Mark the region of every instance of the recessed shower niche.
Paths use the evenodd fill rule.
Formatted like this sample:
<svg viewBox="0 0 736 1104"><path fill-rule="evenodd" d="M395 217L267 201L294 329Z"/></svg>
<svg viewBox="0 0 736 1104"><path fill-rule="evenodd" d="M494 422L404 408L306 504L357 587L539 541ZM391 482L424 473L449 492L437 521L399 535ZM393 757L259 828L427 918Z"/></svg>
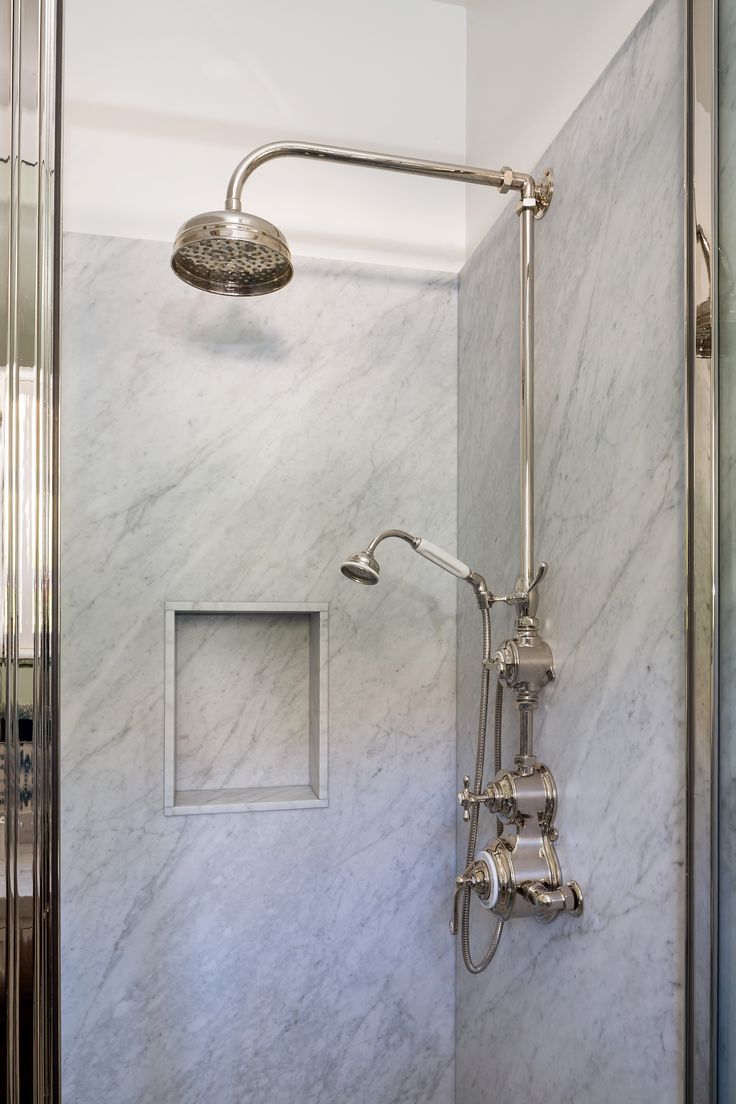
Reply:
<svg viewBox="0 0 736 1104"><path fill-rule="evenodd" d="M165 790L164 811L167 815L296 809L327 806L327 604L167 602L165 648Z"/></svg>

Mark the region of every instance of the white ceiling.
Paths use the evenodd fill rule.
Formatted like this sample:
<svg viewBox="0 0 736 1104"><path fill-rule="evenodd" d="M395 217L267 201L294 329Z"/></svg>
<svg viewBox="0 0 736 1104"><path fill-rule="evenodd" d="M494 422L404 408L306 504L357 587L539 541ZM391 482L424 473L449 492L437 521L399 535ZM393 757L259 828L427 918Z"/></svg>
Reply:
<svg viewBox="0 0 736 1104"><path fill-rule="evenodd" d="M532 171L546 149L651 4L653 0L563 0L553 5L547 0L527 0L512 5L501 0L467 0L467 161L484 165L500 160L522 171ZM498 202L484 188L467 189L467 252L472 252L498 214Z"/></svg>
<svg viewBox="0 0 736 1104"><path fill-rule="evenodd" d="M551 9L540 1L470 0L469 9L459 0L254 0L128 0L123 4L70 0L65 4L65 225L68 230L170 241L179 223L197 211L221 207L229 174L242 155L263 142L287 138L342 144L456 161L468 160L530 168L631 29L649 0L618 0L616 6L569 0ZM466 190L462 185L282 159L261 168L247 186L245 208L280 225L297 254L452 270L463 264L466 245ZM502 200L480 188L482 200L468 207L468 240L473 244L502 207ZM554 27L545 24L553 10Z"/></svg>

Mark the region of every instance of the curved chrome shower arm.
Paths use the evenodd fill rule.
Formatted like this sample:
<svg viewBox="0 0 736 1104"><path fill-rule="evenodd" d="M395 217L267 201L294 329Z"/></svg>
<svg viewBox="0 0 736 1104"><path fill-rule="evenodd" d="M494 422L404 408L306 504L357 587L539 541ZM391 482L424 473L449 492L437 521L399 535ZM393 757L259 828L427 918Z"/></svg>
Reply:
<svg viewBox="0 0 736 1104"><path fill-rule="evenodd" d="M381 532L370 542L366 549L367 552L373 553L378 545L384 540L391 537L400 539L408 543L416 550L421 538L415 536L405 531L397 529L390 529Z"/></svg>
<svg viewBox="0 0 736 1104"><path fill-rule="evenodd" d="M281 141L264 145L252 151L238 164L229 182L225 208L237 211L241 209L242 190L247 179L262 164L279 157L299 157L438 178L494 187L504 193L510 190L518 191L524 199L536 199L543 207L545 199L532 176L514 171L506 167L499 170L488 169L349 148L290 141Z"/></svg>

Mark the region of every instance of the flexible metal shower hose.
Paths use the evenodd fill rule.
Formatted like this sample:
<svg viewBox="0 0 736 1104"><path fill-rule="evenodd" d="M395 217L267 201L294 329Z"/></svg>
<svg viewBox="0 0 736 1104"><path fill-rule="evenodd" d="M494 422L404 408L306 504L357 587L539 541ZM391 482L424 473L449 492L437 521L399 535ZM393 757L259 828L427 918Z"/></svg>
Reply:
<svg viewBox="0 0 736 1104"><path fill-rule="evenodd" d="M490 609L485 606L482 610L483 626L483 662L475 771L473 793L479 793L483 784L490 681L489 661L492 653ZM494 958L500 942L504 924L503 919L497 919L494 933L490 945L480 961L476 964L472 958L470 946L470 913L472 894L472 886L466 885L463 891L461 917L461 941L463 961L466 968L471 974L478 974L484 971ZM499 680L496 689L494 720L494 757L496 774L501 770L501 759L503 687ZM477 843L479 811L479 804L475 803L471 806L466 865L467 870L474 861ZM500 835L500 821L496 827Z"/></svg>

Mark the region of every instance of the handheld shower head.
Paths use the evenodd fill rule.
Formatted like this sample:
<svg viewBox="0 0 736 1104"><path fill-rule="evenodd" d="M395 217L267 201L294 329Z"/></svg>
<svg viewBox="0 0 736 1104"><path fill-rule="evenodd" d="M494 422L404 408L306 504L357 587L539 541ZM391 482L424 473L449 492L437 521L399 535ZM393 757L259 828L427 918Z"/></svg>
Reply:
<svg viewBox="0 0 736 1104"><path fill-rule="evenodd" d="M488 593L484 579L464 563L445 551L422 538L414 536L402 530L388 530L380 533L372 540L365 550L350 557L341 564L341 570L344 576L352 581L368 585L378 584L380 568L374 554L375 550L379 543L389 537L394 537L409 543L417 553L452 574L471 583L480 594Z"/></svg>
<svg viewBox="0 0 736 1104"><path fill-rule="evenodd" d="M376 585L379 581L380 567L374 556L369 551L364 551L352 556L341 564L341 571L346 578L365 585Z"/></svg>
<svg viewBox="0 0 736 1104"><path fill-rule="evenodd" d="M177 233L171 259L171 268L183 281L201 290L231 296L250 296L268 293L284 287L292 279L293 269L290 250L285 238L277 228L265 220L241 211L223 210L196 215L185 222Z"/></svg>

